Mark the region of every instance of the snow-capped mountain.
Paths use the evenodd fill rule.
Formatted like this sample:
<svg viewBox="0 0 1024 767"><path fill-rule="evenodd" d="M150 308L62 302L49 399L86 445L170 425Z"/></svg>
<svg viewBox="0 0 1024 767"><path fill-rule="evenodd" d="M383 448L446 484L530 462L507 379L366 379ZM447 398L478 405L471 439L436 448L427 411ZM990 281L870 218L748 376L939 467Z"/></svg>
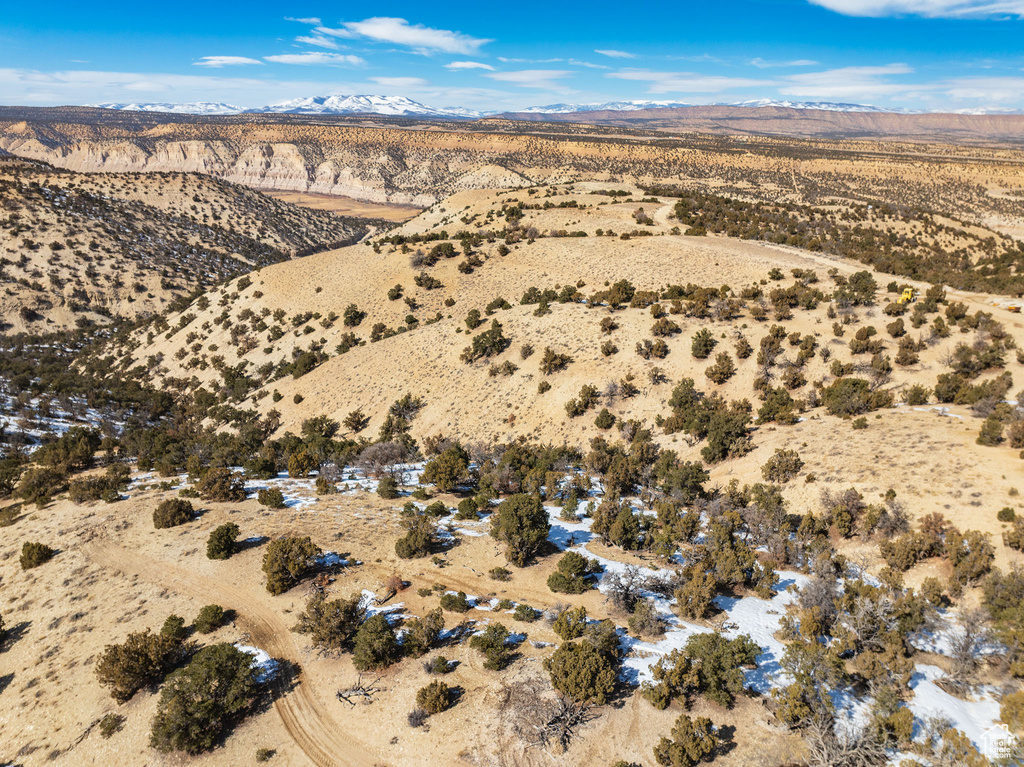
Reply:
<svg viewBox="0 0 1024 767"><path fill-rule="evenodd" d="M358 95L334 95L291 99L261 107L248 109L221 102L163 103L102 103L89 106L118 110L198 115L233 115L242 113L328 115L376 114L387 116L452 119L474 119L499 114L517 113L540 114L566 114L602 111L630 111L687 107L695 105L673 101L617 101L583 104L560 103L501 111L481 111L458 107L432 107L402 96ZM770 107L838 112L920 114L919 110L880 107L862 104L765 99L713 105L749 108ZM956 109L956 114L975 115L1000 114L1020 114L1024 111L993 108Z"/></svg>
<svg viewBox="0 0 1024 767"><path fill-rule="evenodd" d="M361 95L336 95L293 99L245 111L251 113L321 114L328 115L361 114L369 113L394 116L440 117L455 118L479 118L483 113L477 111L456 107L431 107L406 97L396 96Z"/></svg>
<svg viewBox="0 0 1024 767"><path fill-rule="evenodd" d="M871 113L909 113L910 110L894 108L885 108L869 105L846 103L822 102L805 102L782 100L765 99L750 100L721 105L756 108L763 107L776 107L806 110L814 110L844 112Z"/></svg>
<svg viewBox="0 0 1024 767"><path fill-rule="evenodd" d="M244 108L221 102L198 102L175 104L177 103L130 103L109 102L89 105L93 107L126 111L154 112L197 115L230 115L242 113Z"/></svg>
<svg viewBox="0 0 1024 767"><path fill-rule="evenodd" d="M665 108L675 108L691 106L689 103L669 101L614 101L610 102L585 104L567 104L561 103L542 106L536 106L514 111L525 113L558 114L599 111L635 111L644 109Z"/></svg>

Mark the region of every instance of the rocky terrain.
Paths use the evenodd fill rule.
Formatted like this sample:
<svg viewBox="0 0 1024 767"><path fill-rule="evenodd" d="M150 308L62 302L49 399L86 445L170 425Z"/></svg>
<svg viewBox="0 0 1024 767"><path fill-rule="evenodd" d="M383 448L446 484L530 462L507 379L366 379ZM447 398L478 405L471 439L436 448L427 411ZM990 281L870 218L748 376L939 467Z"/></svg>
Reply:
<svg viewBox="0 0 1024 767"><path fill-rule="evenodd" d="M854 199L866 204L895 203L1024 232L1022 156L1018 150L942 144L889 143L771 138L762 134L718 136L703 134L669 135L649 129L493 119L453 123L377 117L348 118L284 115L195 118L79 108L44 110L0 107L0 149L80 172L200 172L259 189L319 193L424 207L461 190L584 181L670 182L694 188L763 199L826 204L831 198ZM816 112L800 119L869 119L874 115ZM753 120L761 111L736 107Z"/></svg>
<svg viewBox="0 0 1024 767"><path fill-rule="evenodd" d="M669 140L641 131L499 121L469 127L121 117L65 113L59 122L3 122L2 147L74 168L66 171L14 162L7 203L35 228L8 240L9 257L74 283L67 251L30 247L58 222L64 200L115 200L123 218L106 225L98 202L73 226L124 244L123 229L142 218L223 225L279 253L332 214L282 206L230 181L302 195L331 193L424 206L353 244L262 262L248 255L245 274L211 273L208 285L151 315L104 329L4 339L0 363L0 707L0 762L97 764L496 765L792 766L1008 767L1020 763L1024 718L1024 521L1019 514L1024 433L1024 351L1021 162L1014 149L695 136ZM210 174L165 174L173 163ZM992 750L993 734L1005 733L1006 753Z"/></svg>
<svg viewBox="0 0 1024 767"><path fill-rule="evenodd" d="M196 174L82 174L8 157L0 160L0 243L3 331L50 332L84 324L109 322L114 316L131 318L162 312L172 301L254 268L357 239L367 230L364 223L282 203L246 188Z"/></svg>

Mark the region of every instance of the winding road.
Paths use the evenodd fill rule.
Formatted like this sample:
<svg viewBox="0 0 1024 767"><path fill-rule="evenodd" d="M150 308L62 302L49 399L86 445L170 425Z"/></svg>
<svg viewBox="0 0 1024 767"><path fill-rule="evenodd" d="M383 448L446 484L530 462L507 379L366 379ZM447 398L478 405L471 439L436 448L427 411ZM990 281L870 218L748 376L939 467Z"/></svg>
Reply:
<svg viewBox="0 0 1024 767"><path fill-rule="evenodd" d="M252 643L267 652L274 658L288 661L299 667L300 655L291 632L269 606L246 590L199 575L192 571L130 550L108 541L91 543L84 547L85 556L98 565L135 576L168 589L234 610L239 624L249 633ZM279 690L274 703L274 707L290 736L312 762L319 767L372 767L381 764L364 746L348 736L343 726L334 720L309 685L302 682L300 677L289 691Z"/></svg>

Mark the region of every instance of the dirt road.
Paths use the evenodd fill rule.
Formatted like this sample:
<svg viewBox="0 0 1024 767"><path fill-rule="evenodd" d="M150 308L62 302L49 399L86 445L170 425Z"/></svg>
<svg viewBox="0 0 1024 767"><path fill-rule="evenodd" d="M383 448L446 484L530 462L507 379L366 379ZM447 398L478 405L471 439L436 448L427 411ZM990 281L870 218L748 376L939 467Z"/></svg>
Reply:
<svg viewBox="0 0 1024 767"><path fill-rule="evenodd" d="M238 623L249 633L252 643L276 658L299 665L300 655L290 630L268 605L247 591L221 581L215 581L178 566L131 551L110 541L91 543L85 547L86 556L99 565L137 576L146 581L236 611ZM302 682L300 678L292 689L277 697L274 707L291 737L313 763L319 767L373 767L382 763L360 744L347 735L342 725L334 720L308 684Z"/></svg>

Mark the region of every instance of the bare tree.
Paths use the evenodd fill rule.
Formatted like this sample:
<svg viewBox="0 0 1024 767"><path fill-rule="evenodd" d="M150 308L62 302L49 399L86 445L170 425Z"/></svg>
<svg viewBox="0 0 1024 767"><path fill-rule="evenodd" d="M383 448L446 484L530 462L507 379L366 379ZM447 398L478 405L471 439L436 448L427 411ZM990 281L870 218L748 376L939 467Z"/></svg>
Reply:
<svg viewBox="0 0 1024 767"><path fill-rule="evenodd" d="M804 762L811 767L868 767L885 763L888 757L885 747L879 740L875 731L870 727L842 726L839 733L833 715L817 712L808 719L803 735L808 752Z"/></svg>
<svg viewBox="0 0 1024 767"><path fill-rule="evenodd" d="M985 609L961 607L957 613L957 629L950 631L950 647L951 669L949 677L957 686L968 687L975 674L981 649L988 640L989 636L988 622L989 616Z"/></svg>

